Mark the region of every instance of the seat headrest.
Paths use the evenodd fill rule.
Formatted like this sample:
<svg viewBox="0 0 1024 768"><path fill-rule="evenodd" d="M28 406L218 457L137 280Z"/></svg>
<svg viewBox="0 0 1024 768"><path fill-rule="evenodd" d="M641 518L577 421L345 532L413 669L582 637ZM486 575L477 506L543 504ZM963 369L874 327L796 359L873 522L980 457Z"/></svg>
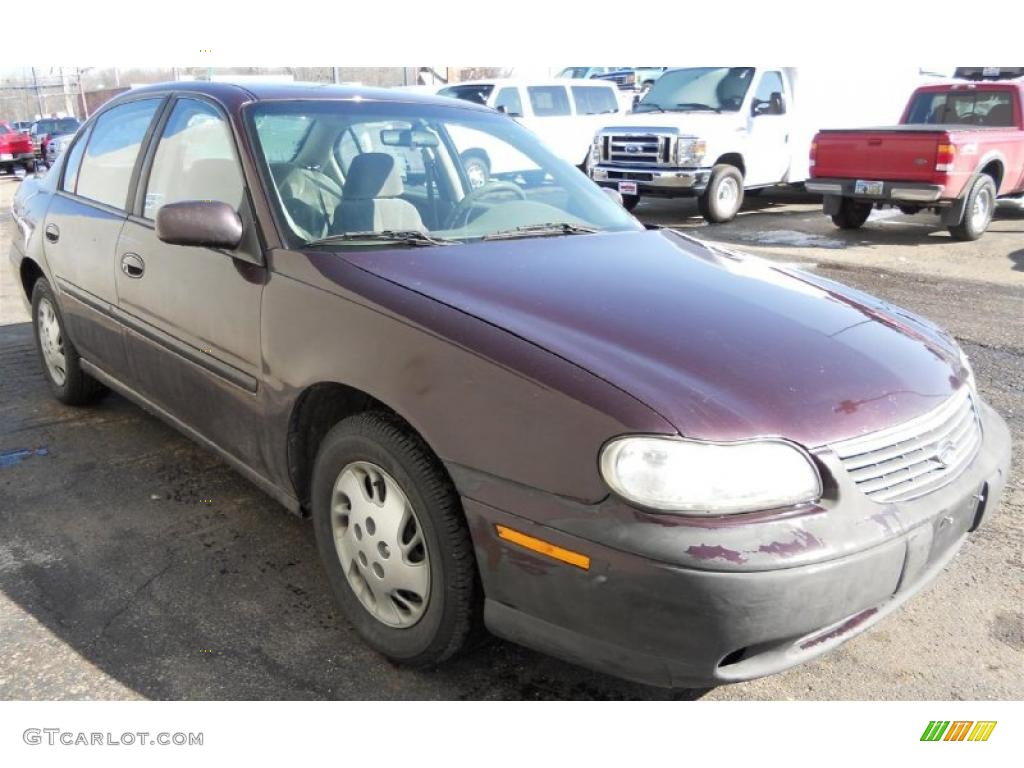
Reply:
<svg viewBox="0 0 1024 768"><path fill-rule="evenodd" d="M403 183L394 157L388 154L372 152L358 155L354 158L348 170L348 174L343 187L343 197L347 200L364 200L397 197L403 193Z"/></svg>

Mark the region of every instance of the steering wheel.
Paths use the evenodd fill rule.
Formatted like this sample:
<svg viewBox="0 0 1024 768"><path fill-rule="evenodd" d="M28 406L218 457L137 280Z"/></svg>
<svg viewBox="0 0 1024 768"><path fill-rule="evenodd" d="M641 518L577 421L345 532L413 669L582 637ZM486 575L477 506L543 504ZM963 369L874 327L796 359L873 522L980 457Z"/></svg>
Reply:
<svg viewBox="0 0 1024 768"><path fill-rule="evenodd" d="M468 223L469 214L481 201L490 196L502 193L512 193L520 200L528 200L525 193L516 183L505 181L492 181L473 189L462 198L452 211L444 225L444 229L459 229Z"/></svg>

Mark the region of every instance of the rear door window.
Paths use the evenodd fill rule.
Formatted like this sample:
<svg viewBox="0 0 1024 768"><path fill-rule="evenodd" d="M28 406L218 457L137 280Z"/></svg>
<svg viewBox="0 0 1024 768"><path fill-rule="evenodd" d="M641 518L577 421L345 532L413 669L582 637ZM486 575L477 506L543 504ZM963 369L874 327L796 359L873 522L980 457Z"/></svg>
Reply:
<svg viewBox="0 0 1024 768"><path fill-rule="evenodd" d="M618 102L613 89L599 86L572 86L572 92L576 107L576 113L580 115L590 115L614 113L618 111Z"/></svg>
<svg viewBox="0 0 1024 768"><path fill-rule="evenodd" d="M523 113L521 98L517 87L504 87L498 93L496 97L494 106L496 109L504 107L507 114L520 117Z"/></svg>
<svg viewBox="0 0 1024 768"><path fill-rule="evenodd" d="M569 116L571 112L568 95L564 86L529 86L527 89L530 102L534 115L540 117Z"/></svg>
<svg viewBox="0 0 1024 768"><path fill-rule="evenodd" d="M131 178L143 140L162 99L143 99L114 107L99 117L92 131L78 175L76 192L80 196L124 210Z"/></svg>

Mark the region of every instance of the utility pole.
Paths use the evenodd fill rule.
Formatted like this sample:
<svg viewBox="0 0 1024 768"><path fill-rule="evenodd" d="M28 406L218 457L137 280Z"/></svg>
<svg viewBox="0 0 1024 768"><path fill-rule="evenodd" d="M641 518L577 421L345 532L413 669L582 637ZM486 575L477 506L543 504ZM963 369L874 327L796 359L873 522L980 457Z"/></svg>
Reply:
<svg viewBox="0 0 1024 768"><path fill-rule="evenodd" d="M40 119L45 118L45 113L44 104L39 86L35 67L31 67L31 71L34 88L36 95Z"/></svg>
<svg viewBox="0 0 1024 768"><path fill-rule="evenodd" d="M76 67L78 86L82 109L83 115L83 120L88 119L89 115L88 105L86 100L82 76L82 72L80 67Z"/></svg>
<svg viewBox="0 0 1024 768"><path fill-rule="evenodd" d="M332 67L333 83L336 84L340 84L340 71L339 67Z"/></svg>

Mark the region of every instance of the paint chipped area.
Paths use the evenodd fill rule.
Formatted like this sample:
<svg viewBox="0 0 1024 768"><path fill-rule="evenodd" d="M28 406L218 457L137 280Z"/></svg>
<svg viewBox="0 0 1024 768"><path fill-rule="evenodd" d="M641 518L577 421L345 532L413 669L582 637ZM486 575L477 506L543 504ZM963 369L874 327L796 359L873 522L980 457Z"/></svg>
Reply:
<svg viewBox="0 0 1024 768"><path fill-rule="evenodd" d="M773 542L769 544L760 546L758 551L762 553L777 555L781 557L791 557L809 551L819 549L824 546L823 542L808 531L801 530L796 532L796 538L789 542Z"/></svg>
<svg viewBox="0 0 1024 768"><path fill-rule="evenodd" d="M17 464L23 460L35 456L45 456L49 455L48 449L44 447L39 448L23 449L16 449L0 452L0 469L8 468Z"/></svg>
<svg viewBox="0 0 1024 768"><path fill-rule="evenodd" d="M877 608L870 608L853 616L834 628L801 643L799 648L806 650L822 643L841 637L859 626L876 614L878 610Z"/></svg>
<svg viewBox="0 0 1024 768"><path fill-rule="evenodd" d="M755 245L774 246L817 247L831 249L840 249L846 247L846 242L840 239L792 230L769 230L764 231L745 233L741 235L743 239Z"/></svg>
<svg viewBox="0 0 1024 768"><path fill-rule="evenodd" d="M702 544L698 546L691 546L687 549L687 553L696 559L703 560L721 559L740 564L746 562L746 559L741 552L723 547L719 545L706 545Z"/></svg>

